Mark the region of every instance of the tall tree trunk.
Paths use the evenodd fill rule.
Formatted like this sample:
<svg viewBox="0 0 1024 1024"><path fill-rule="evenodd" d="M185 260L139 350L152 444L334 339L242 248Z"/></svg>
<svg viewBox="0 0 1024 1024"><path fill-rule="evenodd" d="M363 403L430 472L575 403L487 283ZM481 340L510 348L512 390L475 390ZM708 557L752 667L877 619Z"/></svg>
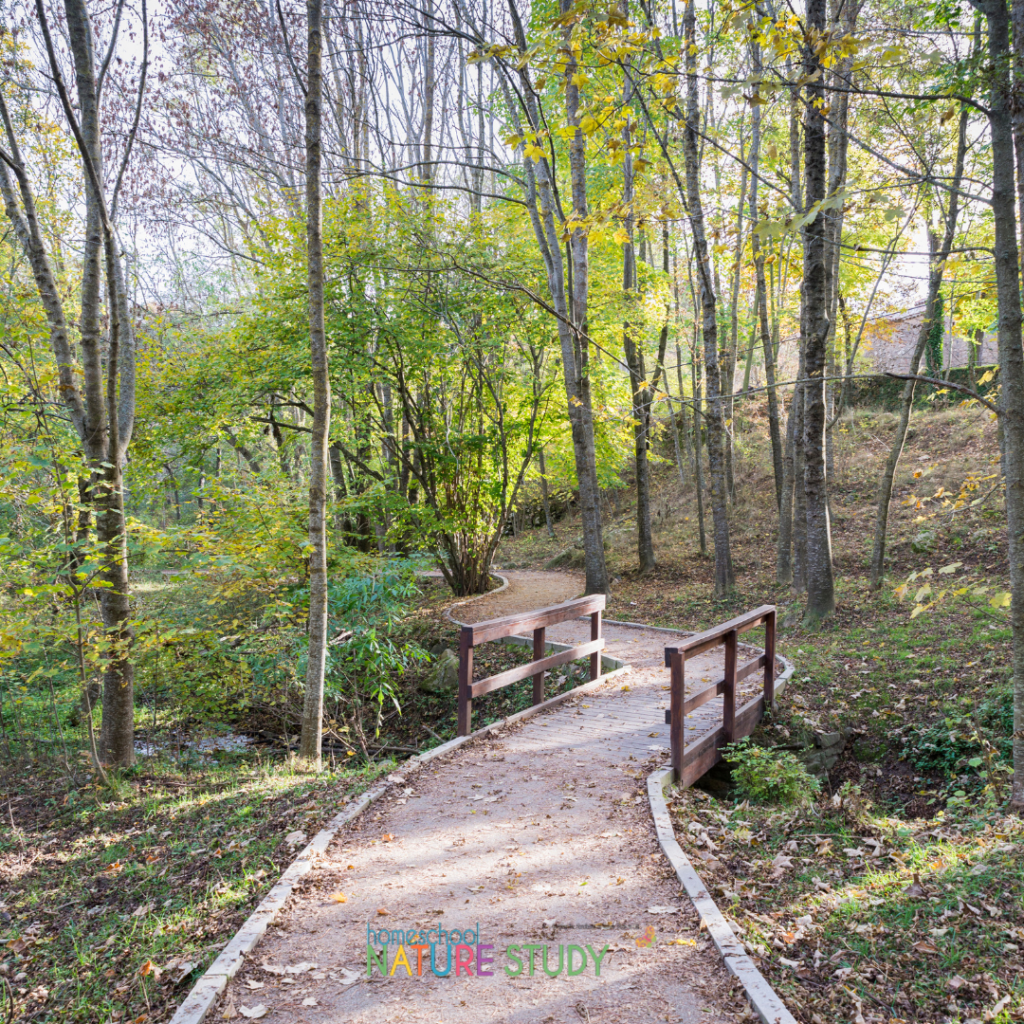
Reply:
<svg viewBox="0 0 1024 1024"><path fill-rule="evenodd" d="M706 422L702 402L702 379L698 376L699 366L697 360L698 342L696 337L691 355L691 374L692 406L694 429L695 487L697 498L699 549L701 556L707 556L707 544L705 524L705 487L702 450L703 440L707 432L705 428ZM694 328L696 333L700 328Z"/></svg>
<svg viewBox="0 0 1024 1024"><path fill-rule="evenodd" d="M325 514L328 468L328 437L330 428L331 394L324 320L324 285L321 183L322 47L322 0L307 0L307 49L308 67L305 112L308 311L314 404L309 495L310 595L308 632L309 642L299 755L319 772L321 765L322 730L328 615L326 522Z"/></svg>
<svg viewBox="0 0 1024 1024"><path fill-rule="evenodd" d="M725 597L734 587L726 496L725 448L725 430L719 361L715 294L712 283L712 269L706 234L702 198L700 189L698 155L699 111L696 52L696 24L693 0L687 0L684 17L686 44L687 100L684 137L684 150L688 207L697 265L702 321L702 337L707 395L707 436L711 498L715 548L715 575L714 594L717 599Z"/></svg>
<svg viewBox="0 0 1024 1024"><path fill-rule="evenodd" d="M555 194L555 169L546 158L524 160L525 198L536 242L543 258L551 304L556 314L568 415L570 421L583 532L587 593L608 592L608 578L602 539L601 514L588 361L587 318L587 235L584 228L575 229L568 242L569 268L563 256L559 209ZM575 217L584 222L587 217L585 139L579 127L579 91L572 79L578 66L574 58L567 62L564 83L567 120L576 129L570 144L570 167ZM530 133L544 130L535 90L525 60L518 70L518 89ZM525 31L515 0L507 0L516 48L525 56L527 49ZM511 109L518 115L518 109L511 87L504 90ZM570 0L560 0L563 14L571 9ZM571 41L572 25L566 27L567 47Z"/></svg>
<svg viewBox="0 0 1024 1024"><path fill-rule="evenodd" d="M805 352L804 449L804 483L807 521L807 558L806 567L807 601L804 619L806 625L813 625L834 613L835 603L824 447L826 418L824 386L827 339L829 331L826 286L826 217L820 210L805 230L802 300L804 307L802 344ZM803 68L808 84L804 118L806 209L811 210L826 198L826 146L824 116L821 109L826 100L825 75L818 48L826 27L826 0L807 0L807 21Z"/></svg>
<svg viewBox="0 0 1024 1024"><path fill-rule="evenodd" d="M650 572L656 567L651 526L650 499L650 477L648 456L649 436L649 418L646 398L647 386L643 355L633 335L633 327L627 314L623 327L623 348L629 372L634 433L634 453L635 457L637 545L639 570L642 574ZM627 123L622 130L623 142L623 205L626 211L625 227L628 240L623 246L623 296L627 310L638 301L637 289L638 285L634 237L635 221L633 206L635 199L631 131L628 118L632 89L632 80L627 72L623 103L627 116Z"/></svg>
<svg viewBox="0 0 1024 1024"><path fill-rule="evenodd" d="M103 711L99 756L107 762L126 766L134 763L134 713L127 544L123 505L123 468L134 417L134 344L116 238L106 199L102 158L100 96L94 50L95 36L86 0L65 0L66 33L74 69L77 105L73 104L64 80L45 8L39 0L35 9L53 84L82 161L85 202L85 242L83 246L79 351L81 355L80 386L63 307L37 214L30 174L23 161L14 125L0 91L0 118L9 145L0 175L5 211L30 264L50 330L62 398L81 443L87 465L85 497L94 510L97 536L102 554L100 603L105 635ZM102 284L106 280L107 353L101 345ZM143 32L143 66L148 58L148 29ZM17 192L8 172L9 166L17 182ZM140 95L146 84L142 74L139 85Z"/></svg>
<svg viewBox="0 0 1024 1024"><path fill-rule="evenodd" d="M795 436L800 396L800 388L799 384L794 387L787 424L787 429L783 457L783 479L781 499L779 506L779 527L777 543L776 568L776 580L781 585L792 585L794 580L793 567L793 545L795 462Z"/></svg>
<svg viewBox="0 0 1024 1024"><path fill-rule="evenodd" d="M1008 70L1009 20L1005 0L972 0L973 5L987 17L989 53L992 67L989 112L993 174L992 203L995 232L995 264L999 318L998 333L1000 364L1001 408L1005 454L1005 485L1012 603L1010 612L1013 640L1014 711L1013 734L1013 805L1024 808L1024 537L1024 359L1021 326L1020 267L1014 199L1014 148L1011 119L1012 99Z"/></svg>
<svg viewBox="0 0 1024 1024"><path fill-rule="evenodd" d="M589 294L589 266L588 231L578 225L570 235L568 244L571 260L571 300L570 307L572 331L570 338L572 361L563 360L567 381L570 367L575 367L575 378L571 388L567 387L572 425L584 536L584 552L587 593L606 593L609 589L602 537L600 495L597 473L591 386L589 376L588 304ZM589 216L586 175L586 140L579 126L579 86L574 80L579 67L574 55L566 63L564 82L567 123L576 128L569 144L570 177L574 219L582 226ZM572 9L572 0L559 0L564 15ZM566 44L570 45L572 26L566 26ZM564 325L560 323L560 335L564 334Z"/></svg>
<svg viewBox="0 0 1024 1024"><path fill-rule="evenodd" d="M554 538L555 536L550 506L549 489L547 478L544 446L540 445L538 451L539 466L541 483L543 510L545 519L546 529L549 537Z"/></svg>
<svg viewBox="0 0 1024 1024"><path fill-rule="evenodd" d="M783 456L779 417L779 404L775 382L775 362L768 314L764 256L756 229L759 218L758 202L759 182L759 160L761 136L761 103L755 103L752 107L752 137L750 155L751 175L750 198L751 249L755 267L756 283L756 310L765 362L765 382L767 389L768 414L777 507L781 512L784 479ZM761 45L755 40L751 42L752 74L758 88L762 71Z"/></svg>
<svg viewBox="0 0 1024 1024"><path fill-rule="evenodd" d="M924 317L910 362L909 374L917 374L925 351L936 314L941 315L939 300L944 268L954 242L959 209L959 191L962 179L966 150L968 112L965 106L960 113L954 170L941 249L933 232L929 231L929 283ZM904 446L913 404L915 381L909 380L904 383L901 395L900 418L879 486L870 570L870 586L877 591L882 585L885 569L888 515L896 471Z"/></svg>

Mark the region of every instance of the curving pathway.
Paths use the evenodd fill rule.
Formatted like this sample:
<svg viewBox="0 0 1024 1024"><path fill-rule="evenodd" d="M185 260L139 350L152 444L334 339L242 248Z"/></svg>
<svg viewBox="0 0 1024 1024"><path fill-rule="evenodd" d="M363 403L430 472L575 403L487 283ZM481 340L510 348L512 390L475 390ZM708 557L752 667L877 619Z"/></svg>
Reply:
<svg viewBox="0 0 1024 1024"><path fill-rule="evenodd" d="M667 673L661 666L667 634L641 627L607 626L608 653L632 664L634 672L521 724L470 743L443 759L420 767L339 835L240 974L231 982L217 1016L248 1016L264 1007L266 1020L291 1024L417 1022L448 1024L626 1024L745 1020L745 1010L730 996L727 975L658 846L646 796L646 776L668 756ZM408 950L409 967L389 956L389 976L367 979L367 931L440 928L476 930L493 975L436 976ZM477 621L565 600L580 591L580 580L567 573L509 573L509 588L453 610L460 619ZM569 643L584 638L587 622L550 628L548 638ZM574 970L586 952L587 967L570 976L563 959L571 945ZM717 666L708 658L691 676L709 675ZM527 966L527 945L537 946L532 977ZM513 978L517 963L505 953L516 946L523 971ZM606 947L597 977L593 959Z"/></svg>

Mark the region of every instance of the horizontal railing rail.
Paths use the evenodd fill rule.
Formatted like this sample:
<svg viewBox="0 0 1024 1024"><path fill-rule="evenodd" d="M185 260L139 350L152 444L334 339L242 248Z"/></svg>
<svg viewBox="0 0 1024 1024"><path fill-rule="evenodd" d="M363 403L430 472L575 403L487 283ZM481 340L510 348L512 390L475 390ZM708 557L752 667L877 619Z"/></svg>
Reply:
<svg viewBox="0 0 1024 1024"><path fill-rule="evenodd" d="M544 676L550 669L589 655L591 682L600 676L601 652L606 644L601 634L602 615L606 604L605 595L592 595L549 607L462 626L461 630L458 699L458 735L468 735L471 731L473 698L533 676L533 705L544 701ZM533 662L473 682L473 650L482 643L520 634L533 630ZM546 657L546 628L562 622L587 616L591 618L590 641Z"/></svg>
<svg viewBox="0 0 1024 1024"><path fill-rule="evenodd" d="M720 748L753 732L767 707L774 707L776 606L766 605L689 638L675 646L665 648L665 664L671 670L670 689L670 709L666 716L670 729L670 743L675 781L688 787L720 759ZM725 647L724 675L687 698L685 683L685 661L720 645ZM722 725L686 749L685 732L685 716L719 696L723 696ZM738 639L741 634L763 624L765 628L765 646L762 654L738 666ZM763 692L740 708L736 706L738 684L758 671L763 671Z"/></svg>

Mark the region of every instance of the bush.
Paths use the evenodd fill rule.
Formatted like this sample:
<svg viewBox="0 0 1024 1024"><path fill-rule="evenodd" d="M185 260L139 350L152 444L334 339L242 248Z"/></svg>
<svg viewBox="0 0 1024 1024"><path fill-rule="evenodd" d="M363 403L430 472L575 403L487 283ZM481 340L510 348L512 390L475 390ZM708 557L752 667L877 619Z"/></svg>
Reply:
<svg viewBox="0 0 1024 1024"><path fill-rule="evenodd" d="M732 778L742 794L757 803L790 805L804 802L820 791L820 784L792 752L752 745L747 738L724 748L724 754L732 769Z"/></svg>

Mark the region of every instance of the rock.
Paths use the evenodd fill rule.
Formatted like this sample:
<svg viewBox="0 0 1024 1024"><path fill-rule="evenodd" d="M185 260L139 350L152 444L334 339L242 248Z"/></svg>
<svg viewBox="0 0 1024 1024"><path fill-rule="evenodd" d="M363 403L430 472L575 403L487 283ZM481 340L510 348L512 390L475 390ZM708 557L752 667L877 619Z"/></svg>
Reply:
<svg viewBox="0 0 1024 1024"><path fill-rule="evenodd" d="M457 693L458 685L459 658L451 649L445 648L438 657L436 663L428 674L419 684L419 689L424 692L438 694L448 694Z"/></svg>
<svg viewBox="0 0 1024 1024"><path fill-rule="evenodd" d="M844 744L844 738L841 732L830 732L828 733L817 733L815 736L815 745L823 749L827 749L835 747L842 747Z"/></svg>
<svg viewBox="0 0 1024 1024"><path fill-rule="evenodd" d="M915 553L926 554L933 552L936 542L936 535L935 531L926 529L921 529L914 537L911 542L911 548Z"/></svg>

